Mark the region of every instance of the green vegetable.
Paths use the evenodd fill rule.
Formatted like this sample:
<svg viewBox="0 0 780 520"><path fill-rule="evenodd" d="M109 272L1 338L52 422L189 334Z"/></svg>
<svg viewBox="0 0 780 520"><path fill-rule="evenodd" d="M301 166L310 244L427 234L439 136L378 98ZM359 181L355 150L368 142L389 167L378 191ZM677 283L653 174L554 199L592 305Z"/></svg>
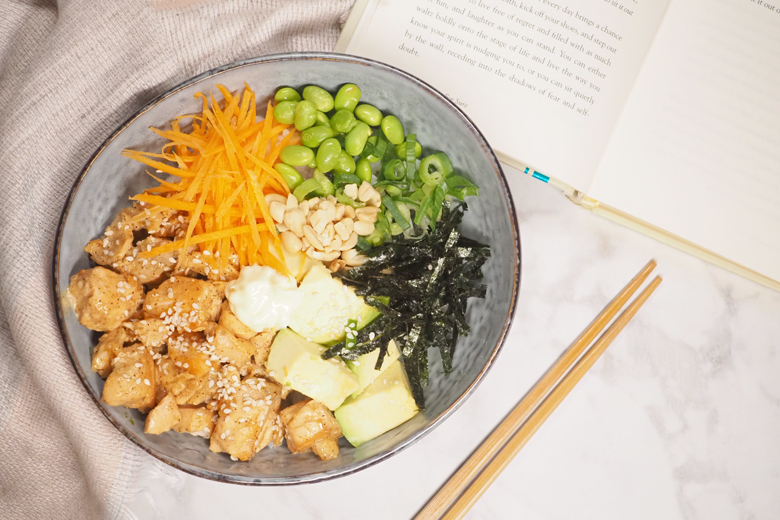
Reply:
<svg viewBox="0 0 780 520"><path fill-rule="evenodd" d="M337 355L350 360L379 348L378 364L382 363L390 339L394 339L400 349L416 402L421 408L425 405L422 392L427 383L428 373L428 348L437 348L440 352L445 373L452 371L452 358L458 337L470 333L466 318L467 300L472 297L485 298L486 287L478 282L482 277L481 267L490 255L489 246L462 236L458 230L466 205L460 204L452 208L445 206L439 226L432 232L418 239L410 239L400 235L390 242L366 252L368 259L363 265L335 274L348 285L355 287L356 294L364 296L366 303L378 309L382 314L358 333L356 348L346 350L343 343L333 346L322 355L325 359ZM379 296L390 296L389 304L378 300Z"/></svg>
<svg viewBox="0 0 780 520"><path fill-rule="evenodd" d="M398 157L402 159L407 159L407 147L408 141L407 141L396 146L395 150ZM419 142L414 141L414 157L419 158L422 153L422 148Z"/></svg>
<svg viewBox="0 0 780 520"><path fill-rule="evenodd" d="M357 85L349 83L341 87L337 93L335 98L334 107L337 110L347 110L351 112L354 111L361 98L361 90Z"/></svg>
<svg viewBox="0 0 780 520"><path fill-rule="evenodd" d="M406 176L411 181L414 177L417 168L416 159L417 156L416 149L419 144L417 143L415 134L408 134L406 142L399 146L405 145L405 154L404 158L406 162ZM420 152L421 154L421 147Z"/></svg>
<svg viewBox="0 0 780 520"><path fill-rule="evenodd" d="M332 95L320 87L312 85L309 85L303 89L303 99L312 102L316 107L316 109L322 112L328 112L334 108L334 100Z"/></svg>
<svg viewBox="0 0 780 520"><path fill-rule="evenodd" d="M294 168L282 162L281 163L277 163L274 167L275 170L281 174L290 189L293 190L303 182L303 179L300 173Z"/></svg>
<svg viewBox="0 0 780 520"><path fill-rule="evenodd" d="M353 446L357 447L402 424L419 412L410 388L410 382L400 361L395 361L378 377L358 395L354 394L343 402L341 406L334 411L334 415L340 426L345 437Z"/></svg>
<svg viewBox="0 0 780 520"><path fill-rule="evenodd" d="M345 138L345 150L352 156L360 155L362 153L371 132L370 127L366 124L362 122L358 122L347 134Z"/></svg>
<svg viewBox="0 0 780 520"><path fill-rule="evenodd" d="M316 157L317 169L324 174L330 171L338 165L341 152L341 147L337 139L333 138L328 138L321 143L318 149Z"/></svg>
<svg viewBox="0 0 780 520"><path fill-rule="evenodd" d="M453 168L448 156L442 152L437 152L435 155L440 159L442 166L444 170L445 176L449 176L453 174Z"/></svg>
<svg viewBox="0 0 780 520"><path fill-rule="evenodd" d="M356 174L361 181L371 182L373 174L370 162L365 158L361 158L356 165Z"/></svg>
<svg viewBox="0 0 780 520"><path fill-rule="evenodd" d="M330 127L330 120L325 113L321 112L322 111L317 111L316 118L315 126L321 126Z"/></svg>
<svg viewBox="0 0 780 520"><path fill-rule="evenodd" d="M366 157L369 161L373 163L381 161L384 157L387 151L387 141L382 137L378 135L374 135L368 139L367 143L372 145L370 149L366 146L367 150L364 150L364 153L360 155Z"/></svg>
<svg viewBox="0 0 780 520"><path fill-rule="evenodd" d="M383 118L382 112L374 106L367 104L361 104L355 108L354 113L356 118L371 126L379 126Z"/></svg>
<svg viewBox="0 0 780 520"><path fill-rule="evenodd" d="M283 101L277 104L274 108L274 119L281 124L291 124L294 122L295 112L297 101L288 100L290 101Z"/></svg>
<svg viewBox="0 0 780 520"><path fill-rule="evenodd" d="M301 100L301 96L295 89L288 87L282 87L276 92L275 97L275 101L278 103L284 101L292 101L296 102Z"/></svg>
<svg viewBox="0 0 780 520"><path fill-rule="evenodd" d="M420 178L425 185L435 186L440 184L444 181L445 175L444 166L441 159L438 155L434 154L426 157L420 162L419 173Z"/></svg>
<svg viewBox="0 0 780 520"><path fill-rule="evenodd" d="M339 173L343 173L354 174L356 171L356 164L352 156L345 151L343 149L340 154L339 160L337 165L335 166L334 170Z"/></svg>
<svg viewBox="0 0 780 520"><path fill-rule="evenodd" d="M381 122L381 126L383 133L389 142L396 145L401 144L404 140L404 135L405 137L403 126L399 119L391 114L383 118Z"/></svg>
<svg viewBox="0 0 780 520"><path fill-rule="evenodd" d="M325 140L334 136L335 134L332 128L325 126L315 126L308 128L301 133L301 140L302 144L310 148L316 148Z"/></svg>
<svg viewBox="0 0 780 520"><path fill-rule="evenodd" d="M334 180L333 182L335 186L340 187L350 184L358 184L358 186L362 182L356 175L348 173L336 173L334 176Z"/></svg>
<svg viewBox="0 0 780 520"><path fill-rule="evenodd" d="M335 188L332 182L322 172L317 169L314 170L313 179L319 183L320 187L321 188L317 190L317 194L324 197L335 194Z"/></svg>
<svg viewBox="0 0 780 520"><path fill-rule="evenodd" d="M282 162L291 166L301 166L308 165L314 158L314 153L310 148L300 145L289 145L282 149L279 156Z"/></svg>
<svg viewBox="0 0 780 520"><path fill-rule="evenodd" d="M358 388L357 378L344 363L333 363L322 360L320 356L325 347L306 339L285 327L276 336L271 346L266 365L269 371L273 372L280 383L320 402L332 410L338 408L346 398Z"/></svg>
<svg viewBox="0 0 780 520"><path fill-rule="evenodd" d="M406 176L406 170L403 161L398 159L394 159L384 164L382 170L382 174L385 179L390 180L396 181L403 180Z"/></svg>
<svg viewBox="0 0 780 520"><path fill-rule="evenodd" d="M331 118L331 127L336 131L340 133L346 133L353 129L357 123L356 119L351 111L344 109L337 111Z"/></svg>
<svg viewBox="0 0 780 520"><path fill-rule="evenodd" d="M400 227L403 230L409 229L411 225L408 220L408 215L404 215L401 210L393 199L388 195L382 196L382 202L385 208L390 212L392 216L395 221Z"/></svg>
<svg viewBox="0 0 780 520"><path fill-rule="evenodd" d="M307 196L323 188L317 179L312 178L306 180L295 188L293 191L293 194L299 202L303 201Z"/></svg>
<svg viewBox="0 0 780 520"><path fill-rule="evenodd" d="M447 183L449 187L447 194L460 200L464 200L466 196L477 196L479 193L479 188L468 180L461 176L455 175L447 178Z"/></svg>
<svg viewBox="0 0 780 520"><path fill-rule="evenodd" d="M297 103L295 107L294 123L297 130L302 131L314 125L317 118L317 108L311 101L305 100Z"/></svg>

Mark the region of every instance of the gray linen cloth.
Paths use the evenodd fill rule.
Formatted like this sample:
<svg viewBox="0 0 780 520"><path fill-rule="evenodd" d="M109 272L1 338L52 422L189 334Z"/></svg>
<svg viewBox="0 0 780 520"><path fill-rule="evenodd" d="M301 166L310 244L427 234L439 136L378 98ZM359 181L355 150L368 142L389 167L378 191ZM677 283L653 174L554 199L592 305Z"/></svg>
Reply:
<svg viewBox="0 0 780 520"><path fill-rule="evenodd" d="M65 352L55 318L51 281L51 266L55 233L60 213L73 182L90 155L113 130L147 102L183 80L217 66L253 56L299 50L332 50L352 0L327 1L285 0L61 0L0 0L0 347L0 517L16 519L115 518L123 516L129 493L140 467L152 459L125 439L99 412L79 382Z"/></svg>

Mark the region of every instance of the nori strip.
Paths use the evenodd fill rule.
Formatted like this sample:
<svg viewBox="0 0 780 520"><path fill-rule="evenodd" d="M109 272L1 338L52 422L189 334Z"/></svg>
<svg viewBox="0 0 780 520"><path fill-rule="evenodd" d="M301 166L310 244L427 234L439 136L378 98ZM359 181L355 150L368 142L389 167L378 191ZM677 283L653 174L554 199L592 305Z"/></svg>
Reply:
<svg viewBox="0 0 780 520"><path fill-rule="evenodd" d="M466 209L465 202L451 206L446 202L442 208L441 220L433 231L420 237L411 238L400 235L388 242L367 252L368 259L363 265L334 274L380 311L381 315L366 327L358 332L355 347L348 350L343 342L332 347L322 355L326 359L338 355L345 359L352 360L375 349L380 348L376 368L381 367L390 339L394 339L400 349L415 400L420 408L424 408L423 390L428 384L428 348L439 348L445 373L451 372L455 347L458 338L469 334L470 330L466 318L467 300L472 297L485 298L486 286L478 282L482 279L481 267L490 256L489 246L461 235L458 229Z"/></svg>

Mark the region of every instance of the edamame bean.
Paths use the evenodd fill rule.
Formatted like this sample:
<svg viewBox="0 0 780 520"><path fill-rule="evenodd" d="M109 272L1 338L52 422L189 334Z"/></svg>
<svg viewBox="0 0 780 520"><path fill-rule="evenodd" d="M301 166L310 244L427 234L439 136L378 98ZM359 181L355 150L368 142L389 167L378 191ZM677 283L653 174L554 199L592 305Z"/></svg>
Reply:
<svg viewBox="0 0 780 520"><path fill-rule="evenodd" d="M279 102L274 108L274 119L281 124L291 124L294 122L295 112L297 102L290 100Z"/></svg>
<svg viewBox="0 0 780 520"><path fill-rule="evenodd" d="M349 83L341 87L337 93L335 99L334 106L336 110L347 110L351 112L354 111L361 97L361 90L357 85Z"/></svg>
<svg viewBox="0 0 780 520"><path fill-rule="evenodd" d="M290 189L293 190L304 181L301 175L296 169L289 165L284 163L277 163L273 168L280 174L281 174Z"/></svg>
<svg viewBox="0 0 780 520"><path fill-rule="evenodd" d="M307 165L313 161L315 156L313 151L309 148L301 145L290 145L282 149L279 156L282 162L291 166L302 166Z"/></svg>
<svg viewBox="0 0 780 520"><path fill-rule="evenodd" d="M339 158L338 163L333 169L338 173L346 173L351 174L355 173L356 169L356 164L352 156L342 149Z"/></svg>
<svg viewBox="0 0 780 520"><path fill-rule="evenodd" d="M323 112L328 112L334 108L334 100L330 93L320 87L312 85L306 86L303 91L303 99L310 101L315 105L317 109Z"/></svg>
<svg viewBox="0 0 780 520"><path fill-rule="evenodd" d="M360 154L363 150L370 133L370 129L368 125L362 122L358 122L353 129L348 132L345 138L345 148L348 154L355 156Z"/></svg>
<svg viewBox="0 0 780 520"><path fill-rule="evenodd" d="M310 101L305 100L298 103L295 107L294 123L297 130L302 131L314 125L317 115L317 109L314 103Z"/></svg>
<svg viewBox="0 0 780 520"><path fill-rule="evenodd" d="M406 158L406 153L407 143L406 141L396 146L396 153L398 157L405 160ZM422 151L421 146L419 142L415 142L415 157L418 158L421 156Z"/></svg>
<svg viewBox="0 0 780 520"><path fill-rule="evenodd" d="M301 100L300 94L292 88L288 87L283 87L278 90L275 95L275 101L279 102L286 101L294 101L296 102Z"/></svg>
<svg viewBox="0 0 780 520"><path fill-rule="evenodd" d="M315 126L320 126L331 127L330 121L326 114L320 111L317 111Z"/></svg>
<svg viewBox="0 0 780 520"><path fill-rule="evenodd" d="M301 134L301 140L302 144L310 148L317 148L325 140L334 136L335 132L332 128L325 126L315 126L304 130Z"/></svg>
<svg viewBox="0 0 780 520"><path fill-rule="evenodd" d="M338 165L341 152L341 147L338 141L334 138L328 138L321 143L318 149L316 158L317 168L321 173L326 173L330 171Z"/></svg>
<svg viewBox="0 0 780 520"><path fill-rule="evenodd" d="M330 119L331 126L336 132L343 133L349 132L357 123L356 119L351 111L344 109L337 111Z"/></svg>
<svg viewBox="0 0 780 520"><path fill-rule="evenodd" d="M383 118L382 112L374 106L367 104L361 104L355 108L354 113L356 118L371 126L376 126L380 125Z"/></svg>
<svg viewBox="0 0 780 520"><path fill-rule="evenodd" d="M371 182L373 173L372 171L371 164L367 158L361 158L356 165L356 174L362 181Z"/></svg>
<svg viewBox="0 0 780 520"><path fill-rule="evenodd" d="M392 144L397 145L404 142L405 136L404 130L402 124L398 118L392 115L388 115L383 118L381 122L381 127L384 134L388 141Z"/></svg>

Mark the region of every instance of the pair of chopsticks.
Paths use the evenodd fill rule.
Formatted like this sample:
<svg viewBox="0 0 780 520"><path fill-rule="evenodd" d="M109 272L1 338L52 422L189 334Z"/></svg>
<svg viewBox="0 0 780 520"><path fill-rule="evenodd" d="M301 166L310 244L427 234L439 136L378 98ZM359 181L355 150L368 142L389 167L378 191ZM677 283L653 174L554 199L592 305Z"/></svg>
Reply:
<svg viewBox="0 0 780 520"><path fill-rule="evenodd" d="M589 345L623 307L648 277L657 264L652 259L612 301L551 368L526 396L417 515L414 520L450 520L461 519L471 508L597 360L661 282L661 277L656 277L588 350Z"/></svg>

